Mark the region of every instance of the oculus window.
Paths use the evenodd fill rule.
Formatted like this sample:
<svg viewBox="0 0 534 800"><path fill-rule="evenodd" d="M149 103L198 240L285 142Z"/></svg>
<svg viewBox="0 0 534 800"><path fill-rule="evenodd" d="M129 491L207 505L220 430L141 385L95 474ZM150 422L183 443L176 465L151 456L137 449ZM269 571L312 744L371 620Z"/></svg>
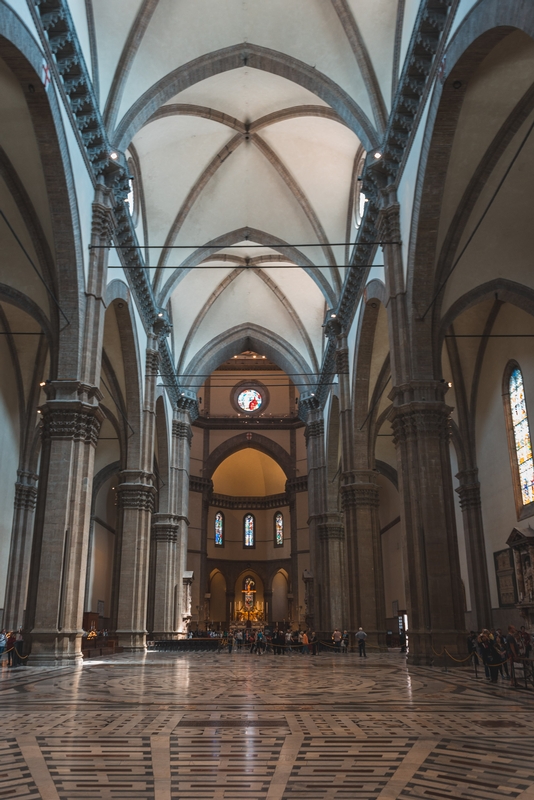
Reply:
<svg viewBox="0 0 534 800"><path fill-rule="evenodd" d="M237 397L237 403L240 409L248 413L258 411L261 407L263 403L263 399L261 393L256 389L252 388L248 388L241 391L240 392Z"/></svg>
<svg viewBox="0 0 534 800"><path fill-rule="evenodd" d="M215 516L214 525L214 532L215 546L220 547L224 547L224 516L222 512L218 512Z"/></svg>

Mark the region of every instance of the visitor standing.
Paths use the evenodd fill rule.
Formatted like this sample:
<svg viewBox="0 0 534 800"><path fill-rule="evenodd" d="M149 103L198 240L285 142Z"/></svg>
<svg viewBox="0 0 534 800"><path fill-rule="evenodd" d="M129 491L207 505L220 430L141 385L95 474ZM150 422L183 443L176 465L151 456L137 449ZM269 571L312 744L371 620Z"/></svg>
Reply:
<svg viewBox="0 0 534 800"><path fill-rule="evenodd" d="M339 653L340 651L342 636L341 632L337 627L332 634L332 639L334 643L335 650Z"/></svg>
<svg viewBox="0 0 534 800"><path fill-rule="evenodd" d="M229 630L227 638L228 648L228 653L231 654L233 649L234 641L234 635L231 630L230 632Z"/></svg>
<svg viewBox="0 0 534 800"><path fill-rule="evenodd" d="M305 654L309 654L309 639L307 633L304 631L302 634L302 653Z"/></svg>
<svg viewBox="0 0 534 800"><path fill-rule="evenodd" d="M362 627L359 627L358 631L356 634L356 638L358 642L359 650L359 656L362 657L362 656L366 658L366 644L367 634L364 632Z"/></svg>

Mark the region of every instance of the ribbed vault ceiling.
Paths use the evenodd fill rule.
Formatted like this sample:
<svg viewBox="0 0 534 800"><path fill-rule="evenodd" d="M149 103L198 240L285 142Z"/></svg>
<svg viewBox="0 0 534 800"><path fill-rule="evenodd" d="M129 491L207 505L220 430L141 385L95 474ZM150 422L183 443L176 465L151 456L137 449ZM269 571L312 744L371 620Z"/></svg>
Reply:
<svg viewBox="0 0 534 800"><path fill-rule="evenodd" d="M138 235L145 246L158 301L170 308L174 327L173 342L178 371L184 374L197 353L232 329L257 326L294 347L314 374L319 370L322 356L322 324L326 308L335 307L343 282L349 252L341 243L355 235L353 202L358 164L365 150L377 146L384 129L398 67L393 63L403 35L397 0L155 0L92 0L93 28L101 108L113 143L130 158L142 211L138 216ZM180 245L180 249L161 249L161 245Z"/></svg>

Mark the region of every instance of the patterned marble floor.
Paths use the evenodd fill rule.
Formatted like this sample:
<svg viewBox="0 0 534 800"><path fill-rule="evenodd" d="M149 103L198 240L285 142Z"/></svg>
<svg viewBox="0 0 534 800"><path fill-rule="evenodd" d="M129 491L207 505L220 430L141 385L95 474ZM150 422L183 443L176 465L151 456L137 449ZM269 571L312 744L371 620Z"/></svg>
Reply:
<svg viewBox="0 0 534 800"><path fill-rule="evenodd" d="M284 656L237 654L202 654L178 655L152 653L134 658L123 656L88 662L78 669L1 668L0 683L3 735L0 739L0 798L41 798L45 800L175 800L395 800L399 798L487 800L534 800L534 692L511 690L504 683L494 686L468 672L443 672L438 669L407 668L401 654L375 655L363 660L354 655Z"/></svg>

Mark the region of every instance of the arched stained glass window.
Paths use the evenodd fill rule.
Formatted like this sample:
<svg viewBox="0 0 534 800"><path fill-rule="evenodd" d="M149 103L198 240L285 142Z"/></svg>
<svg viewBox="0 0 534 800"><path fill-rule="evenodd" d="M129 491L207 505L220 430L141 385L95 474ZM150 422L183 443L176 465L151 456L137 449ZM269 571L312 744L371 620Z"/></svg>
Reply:
<svg viewBox="0 0 534 800"><path fill-rule="evenodd" d="M244 518L244 547L255 547L255 520L253 514L247 514Z"/></svg>
<svg viewBox="0 0 534 800"><path fill-rule="evenodd" d="M274 519L274 541L275 547L282 547L284 543L284 521L282 512L276 512Z"/></svg>
<svg viewBox="0 0 534 800"><path fill-rule="evenodd" d="M522 502L524 506L534 502L534 465L531 440L522 373L519 367L514 367L510 375L509 384L509 397L515 453L519 474L519 482Z"/></svg>
<svg viewBox="0 0 534 800"><path fill-rule="evenodd" d="M215 546L222 547L224 546L224 516L220 511L215 515L214 530Z"/></svg>

